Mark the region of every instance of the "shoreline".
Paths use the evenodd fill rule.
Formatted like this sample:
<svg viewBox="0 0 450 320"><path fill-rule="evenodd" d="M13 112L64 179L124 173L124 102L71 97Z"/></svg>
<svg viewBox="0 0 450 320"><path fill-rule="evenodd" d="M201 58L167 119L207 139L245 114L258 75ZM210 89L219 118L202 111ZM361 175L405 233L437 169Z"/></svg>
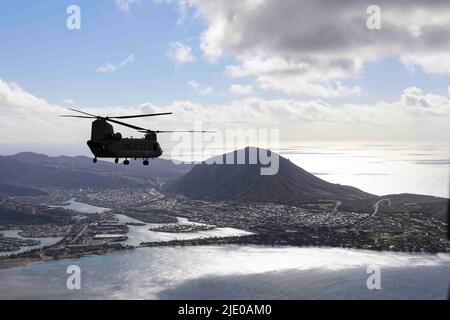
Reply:
<svg viewBox="0 0 450 320"><path fill-rule="evenodd" d="M402 217L418 220L419 216L387 213L382 214L383 219L371 219L378 211L378 207L371 206L373 213L359 213L337 212L337 207L330 212L323 209L297 207L270 203L225 202L222 210L208 202L189 199L164 197L163 203L154 202L162 198L154 199L152 206L112 209L102 213L86 214L86 221L65 226L63 231L67 233L63 239L54 244L14 254L0 256L0 269L9 268L34 263L119 252L145 247L221 246L227 245L310 248L336 248L382 252L397 252L413 254L423 253L428 254L450 253L450 248L446 242L440 242L433 238L418 238L421 229L417 227L412 234L402 229L403 233L399 234L394 228L392 222L401 225ZM119 242L98 243L99 239L92 241L99 234L107 234L128 236L130 231L127 226L143 227L150 231L174 234L195 233L195 237L188 239L156 240L137 242L130 244ZM216 228L235 228L252 234L240 235L224 235L203 237L196 231L210 230L212 225ZM431 217L420 223L419 227L427 229L427 223L437 223ZM92 206L93 205L75 200L80 198L72 196L69 201L78 204ZM117 215L125 215L130 221L118 221ZM368 222L373 224L361 229L361 224ZM281 222L278 219L280 213L286 220ZM179 223L181 218L187 220L188 224ZM47 232L47 229L40 227L39 232ZM148 224L156 224L148 229ZM443 229L439 224L435 228Z"/></svg>
<svg viewBox="0 0 450 320"><path fill-rule="evenodd" d="M112 253L134 250L137 247L125 245L119 244L121 245L111 245L107 247L96 247L89 250L81 253L76 250L68 251L63 254L59 255L50 255L49 252L42 252L41 250L31 251L26 252L15 255L0 257L0 269L6 269L23 266L34 263L43 263L58 260L69 259L73 259L91 256L96 255L104 255ZM55 248L52 246L45 249L50 251ZM62 249L67 251L67 248Z"/></svg>
<svg viewBox="0 0 450 320"><path fill-rule="evenodd" d="M204 246L204 247L215 246L236 246L243 247L248 246L252 247L293 248L339 249L370 252L389 253L418 254L434 256L440 254L450 254L450 251L416 251L390 250L370 248L363 248L352 246L345 247L341 246L330 246L309 244L301 245L269 243L246 242L238 238L245 238L255 236L249 235L247 236L217 237L205 238L200 238L185 240L174 240L164 241L142 242L137 246L118 244L90 248L89 250L82 252L76 250L70 251L60 255L47 255L39 249L17 254L16 255L0 257L0 269L7 269L24 266L35 263L44 263L52 261L67 259L73 259L98 255L104 255L125 252L142 248L153 247L167 247L178 248ZM57 244L44 249L51 251L57 246ZM60 251L67 250L66 247Z"/></svg>

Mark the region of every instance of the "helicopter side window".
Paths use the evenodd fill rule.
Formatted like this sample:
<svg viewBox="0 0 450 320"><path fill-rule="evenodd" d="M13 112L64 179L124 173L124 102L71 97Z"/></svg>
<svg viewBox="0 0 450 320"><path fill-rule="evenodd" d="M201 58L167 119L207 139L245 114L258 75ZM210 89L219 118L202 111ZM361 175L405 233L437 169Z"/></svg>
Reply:
<svg viewBox="0 0 450 320"><path fill-rule="evenodd" d="M155 151L157 151L157 147L156 144L153 144L153 151L157 152Z"/></svg>

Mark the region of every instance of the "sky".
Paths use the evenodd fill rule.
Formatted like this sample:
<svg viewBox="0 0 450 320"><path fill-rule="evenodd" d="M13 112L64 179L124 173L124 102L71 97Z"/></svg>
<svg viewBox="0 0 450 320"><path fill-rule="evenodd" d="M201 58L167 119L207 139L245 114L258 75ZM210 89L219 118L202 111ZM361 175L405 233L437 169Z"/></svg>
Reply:
<svg viewBox="0 0 450 320"><path fill-rule="evenodd" d="M318 142L339 143L348 142L446 144L450 137L450 52L450 3L446 1L392 0L367 1L351 0L331 1L283 0L109 0L33 1L3 1L0 19L0 154L7 154L28 150L50 154L90 154L84 142L90 138L90 122L85 120L59 118L60 114L70 114L69 107L101 115L121 115L172 111L173 116L138 119L129 122L152 129L167 130L199 128L217 130L225 140L227 130L278 130L280 146L295 146ZM72 5L79 7L79 28L68 28L73 11L67 9ZM169 148L175 144L173 135L159 138ZM125 135L140 136L131 129L115 127ZM262 141L260 145L270 147L270 143Z"/></svg>

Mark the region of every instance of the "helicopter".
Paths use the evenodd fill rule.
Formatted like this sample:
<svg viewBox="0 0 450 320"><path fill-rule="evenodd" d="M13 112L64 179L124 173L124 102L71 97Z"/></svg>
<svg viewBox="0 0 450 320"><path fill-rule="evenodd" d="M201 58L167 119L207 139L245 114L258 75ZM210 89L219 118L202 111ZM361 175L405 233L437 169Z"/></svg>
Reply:
<svg viewBox="0 0 450 320"><path fill-rule="evenodd" d="M124 158L123 165L129 165L129 159L143 159L143 165L149 166L149 159L154 159L159 157L163 154L163 150L157 141L157 134L162 133L183 132L187 132L191 133L196 132L213 132L211 131L197 131L193 130L183 131L171 131L151 130L120 121L115 119L123 119L169 115L173 112L156 113L136 115L118 116L101 116L95 115L79 110L68 108L68 110L75 111L84 115L61 115L61 117L65 117L91 119L96 119L92 122L91 133L91 139L86 142L94 156L93 162L97 164L97 158L114 158L114 162L118 163L120 158ZM117 124L134 129L145 134L143 138L123 138L120 132L114 132L113 126L109 122Z"/></svg>

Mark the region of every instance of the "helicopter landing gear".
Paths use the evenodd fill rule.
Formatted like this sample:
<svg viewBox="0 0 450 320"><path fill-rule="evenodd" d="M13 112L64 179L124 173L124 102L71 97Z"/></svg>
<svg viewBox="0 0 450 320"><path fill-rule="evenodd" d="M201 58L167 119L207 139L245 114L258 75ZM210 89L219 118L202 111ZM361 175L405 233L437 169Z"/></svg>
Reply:
<svg viewBox="0 0 450 320"><path fill-rule="evenodd" d="M149 164L149 162L147 159L143 161L143 165L146 166L150 165Z"/></svg>
<svg viewBox="0 0 450 320"><path fill-rule="evenodd" d="M97 158L95 158L97 157L93 158L93 163L97 163Z"/></svg>
<svg viewBox="0 0 450 320"><path fill-rule="evenodd" d="M123 161L124 166L125 165L129 165L129 160L127 159Z"/></svg>
<svg viewBox="0 0 450 320"><path fill-rule="evenodd" d="M117 158L115 158L114 162L117 164L119 161L119 159Z"/></svg>

